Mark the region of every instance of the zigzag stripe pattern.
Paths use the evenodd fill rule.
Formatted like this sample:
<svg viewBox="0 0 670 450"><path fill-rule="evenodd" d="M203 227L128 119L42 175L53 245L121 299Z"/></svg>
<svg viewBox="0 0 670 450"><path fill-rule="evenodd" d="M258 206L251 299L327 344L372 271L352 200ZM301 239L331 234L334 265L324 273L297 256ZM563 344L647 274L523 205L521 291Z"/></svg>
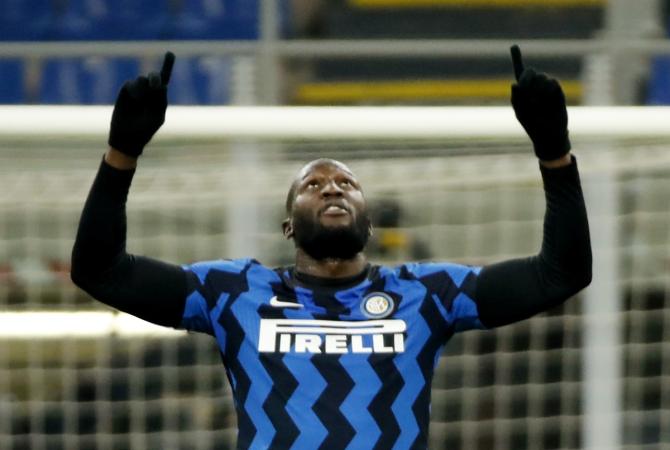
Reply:
<svg viewBox="0 0 670 450"><path fill-rule="evenodd" d="M312 408L328 431L327 437L319 448L326 450L345 449L353 437L355 432L351 424L341 411L340 407L354 386L353 380L339 362L336 355L317 355L310 360L328 384Z"/></svg>

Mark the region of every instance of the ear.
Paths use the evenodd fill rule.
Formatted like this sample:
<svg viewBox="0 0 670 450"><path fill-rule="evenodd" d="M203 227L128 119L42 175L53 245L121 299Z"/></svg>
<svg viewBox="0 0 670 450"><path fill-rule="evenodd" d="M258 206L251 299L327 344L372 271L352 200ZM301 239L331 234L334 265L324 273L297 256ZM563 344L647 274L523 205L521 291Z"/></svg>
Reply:
<svg viewBox="0 0 670 450"><path fill-rule="evenodd" d="M289 217L282 222L282 226L283 234L286 239L292 239L294 235L294 232L292 224L292 221Z"/></svg>

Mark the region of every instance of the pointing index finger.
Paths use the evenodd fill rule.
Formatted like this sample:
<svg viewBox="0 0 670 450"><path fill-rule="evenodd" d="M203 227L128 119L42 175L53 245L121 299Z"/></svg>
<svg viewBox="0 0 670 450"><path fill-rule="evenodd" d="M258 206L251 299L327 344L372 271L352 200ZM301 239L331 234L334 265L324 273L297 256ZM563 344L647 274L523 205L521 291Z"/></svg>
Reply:
<svg viewBox="0 0 670 450"><path fill-rule="evenodd" d="M173 67L175 60L175 55L171 52L167 51L165 55L162 67L160 73L161 81L163 86L167 86L170 80L171 75Z"/></svg>
<svg viewBox="0 0 670 450"><path fill-rule="evenodd" d="M521 51L518 45L514 44L510 49L515 77L518 82L524 70L524 65L522 60Z"/></svg>

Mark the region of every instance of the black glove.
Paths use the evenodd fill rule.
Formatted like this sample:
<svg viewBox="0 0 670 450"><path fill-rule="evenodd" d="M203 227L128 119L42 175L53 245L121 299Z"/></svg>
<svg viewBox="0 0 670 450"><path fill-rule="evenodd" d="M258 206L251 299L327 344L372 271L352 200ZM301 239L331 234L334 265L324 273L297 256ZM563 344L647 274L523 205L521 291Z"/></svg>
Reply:
<svg viewBox="0 0 670 450"><path fill-rule="evenodd" d="M571 148L567 129L568 119L565 97L561 87L557 80L548 78L546 74L537 72L531 68L524 68L520 48L515 45L510 48L517 83L512 85L511 101L517 118L533 142L535 153L540 160L548 161L558 159L565 155Z"/></svg>
<svg viewBox="0 0 670 450"><path fill-rule="evenodd" d="M138 157L142 152L144 147L151 139L165 121L165 113L167 106L167 86L169 82L175 58L174 53L166 52L160 73L153 72L146 76L141 76L132 81L127 81L120 90L117 98L112 116L108 143L113 148L131 157Z"/></svg>

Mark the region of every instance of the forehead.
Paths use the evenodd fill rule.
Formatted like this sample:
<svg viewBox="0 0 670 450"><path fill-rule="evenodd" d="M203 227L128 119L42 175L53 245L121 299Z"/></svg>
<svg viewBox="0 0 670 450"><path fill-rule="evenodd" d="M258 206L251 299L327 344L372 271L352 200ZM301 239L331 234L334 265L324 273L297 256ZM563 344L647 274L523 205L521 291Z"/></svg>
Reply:
<svg viewBox="0 0 670 450"><path fill-rule="evenodd" d="M297 179L300 180L304 179L313 174L327 174L344 173L355 178L355 176L351 170L344 164L338 161L332 160L318 160L309 163L302 168L298 174Z"/></svg>

